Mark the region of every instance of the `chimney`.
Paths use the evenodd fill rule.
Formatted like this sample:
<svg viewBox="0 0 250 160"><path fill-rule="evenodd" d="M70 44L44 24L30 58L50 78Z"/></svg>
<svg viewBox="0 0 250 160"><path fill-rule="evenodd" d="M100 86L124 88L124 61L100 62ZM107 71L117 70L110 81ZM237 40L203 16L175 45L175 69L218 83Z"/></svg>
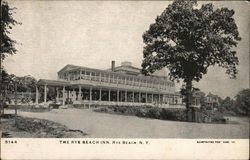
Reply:
<svg viewBox="0 0 250 160"><path fill-rule="evenodd" d="M111 66L111 71L114 72L115 72L115 61L112 61Z"/></svg>

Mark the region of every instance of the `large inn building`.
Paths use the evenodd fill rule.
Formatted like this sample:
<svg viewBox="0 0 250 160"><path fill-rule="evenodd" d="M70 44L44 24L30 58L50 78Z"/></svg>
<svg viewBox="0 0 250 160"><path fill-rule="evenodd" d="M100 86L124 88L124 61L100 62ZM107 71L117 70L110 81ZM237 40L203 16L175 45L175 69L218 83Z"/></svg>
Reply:
<svg viewBox="0 0 250 160"><path fill-rule="evenodd" d="M111 65L111 69L104 70L72 65L67 65L58 72L58 79L54 80L40 79L38 82L38 86L43 87L44 91L43 97L46 104L47 100L47 91L48 86L53 86L57 92L55 99L63 104L79 104L89 106L89 107L97 105L121 105L125 106L132 105L138 106L143 105L148 105L162 107L169 107L173 108L179 107L183 108L184 106L181 95L175 92L175 83L169 80L166 75L159 73L152 74L151 76L145 76L140 73L140 69L135 67L129 62L122 62L120 66L115 67L115 61L112 61ZM196 106L199 106L199 102L195 100ZM36 96L36 103L38 103L38 96ZM37 89L37 95L39 94Z"/></svg>

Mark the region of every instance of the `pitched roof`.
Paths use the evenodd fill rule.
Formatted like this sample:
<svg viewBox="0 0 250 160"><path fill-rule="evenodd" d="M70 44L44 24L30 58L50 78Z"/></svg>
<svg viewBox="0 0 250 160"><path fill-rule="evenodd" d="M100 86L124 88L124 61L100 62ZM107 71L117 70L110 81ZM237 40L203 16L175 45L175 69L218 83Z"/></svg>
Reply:
<svg viewBox="0 0 250 160"><path fill-rule="evenodd" d="M63 71L65 71L79 68L81 66L71 65L73 64L68 64L60 70L57 72L59 73Z"/></svg>

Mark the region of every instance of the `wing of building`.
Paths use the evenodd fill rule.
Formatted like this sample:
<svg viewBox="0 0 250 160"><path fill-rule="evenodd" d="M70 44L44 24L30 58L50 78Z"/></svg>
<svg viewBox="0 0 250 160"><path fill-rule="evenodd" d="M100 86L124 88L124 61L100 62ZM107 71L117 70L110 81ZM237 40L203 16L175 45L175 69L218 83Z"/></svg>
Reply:
<svg viewBox="0 0 250 160"><path fill-rule="evenodd" d="M129 62L122 62L120 66L115 66L115 62L112 60L111 68L103 70L81 66L67 65L58 72L58 80L52 80L40 79L37 84L44 87L44 102L47 102L47 86L54 87L57 92L55 99L56 101L60 101L63 105L68 104L82 104L91 106L96 104L100 105L154 105L166 107L173 105L183 107L182 102L177 99L181 96L175 92L175 83L169 80L165 71L159 71L149 76L142 75L139 68L135 67Z"/></svg>

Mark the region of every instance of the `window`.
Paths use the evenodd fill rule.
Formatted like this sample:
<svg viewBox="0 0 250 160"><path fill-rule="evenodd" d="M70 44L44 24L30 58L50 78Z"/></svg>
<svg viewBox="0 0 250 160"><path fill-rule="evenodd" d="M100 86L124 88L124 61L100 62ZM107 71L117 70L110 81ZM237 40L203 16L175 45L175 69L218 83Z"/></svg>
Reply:
<svg viewBox="0 0 250 160"><path fill-rule="evenodd" d="M127 86L129 82L129 77L124 76L126 77L124 77L125 83Z"/></svg>
<svg viewBox="0 0 250 160"><path fill-rule="evenodd" d="M152 81L151 84L151 88L154 88L154 81Z"/></svg>
<svg viewBox="0 0 250 160"><path fill-rule="evenodd" d="M138 79L136 79L136 86L140 86L139 85L140 80Z"/></svg>
<svg viewBox="0 0 250 160"><path fill-rule="evenodd" d="M113 78L113 82L116 83L117 83L117 76L114 75Z"/></svg>
<svg viewBox="0 0 250 160"><path fill-rule="evenodd" d="M96 81L99 81L100 79L100 73L98 72L96 72L95 76L96 74Z"/></svg>
<svg viewBox="0 0 250 160"><path fill-rule="evenodd" d="M133 78L131 77L128 78L128 83L129 85L133 85Z"/></svg>
<svg viewBox="0 0 250 160"><path fill-rule="evenodd" d="M114 83L114 75L112 74L110 74L110 83Z"/></svg>
<svg viewBox="0 0 250 160"><path fill-rule="evenodd" d="M100 73L101 75L101 82L102 82L106 81L103 79L105 79L104 75L105 77L104 73Z"/></svg>
<svg viewBox="0 0 250 160"><path fill-rule="evenodd" d="M143 86L146 87L147 87L147 80L144 80L144 82Z"/></svg>
<svg viewBox="0 0 250 160"><path fill-rule="evenodd" d="M90 80L90 72L88 71L86 71L86 75L85 78L86 80Z"/></svg>
<svg viewBox="0 0 250 160"><path fill-rule="evenodd" d="M71 72L69 73L70 77L70 80L74 80L74 76L73 72Z"/></svg>
<svg viewBox="0 0 250 160"><path fill-rule="evenodd" d="M131 81L132 86L135 86L135 80L136 79L132 78L132 83Z"/></svg>
<svg viewBox="0 0 250 160"><path fill-rule="evenodd" d="M90 76L91 80L95 81L95 72L91 72L91 78Z"/></svg>
<svg viewBox="0 0 250 160"><path fill-rule="evenodd" d="M79 80L80 78L80 71L76 71L75 74L75 80Z"/></svg>
<svg viewBox="0 0 250 160"><path fill-rule="evenodd" d="M158 82L156 82L158 81L154 82L154 88L158 88Z"/></svg>
<svg viewBox="0 0 250 160"><path fill-rule="evenodd" d="M121 84L122 82L120 75L119 77L118 75L118 84Z"/></svg>
<svg viewBox="0 0 250 160"><path fill-rule="evenodd" d="M85 79L85 71L81 71L81 79Z"/></svg>
<svg viewBox="0 0 250 160"><path fill-rule="evenodd" d="M67 75L68 74L64 73L64 79L67 80L68 78L67 79Z"/></svg>
<svg viewBox="0 0 250 160"><path fill-rule="evenodd" d="M149 82L150 84L149 80L146 80L146 85L145 85L148 89L149 87Z"/></svg>
<svg viewBox="0 0 250 160"><path fill-rule="evenodd" d="M121 77L121 84L125 84L125 77Z"/></svg>
<svg viewBox="0 0 250 160"><path fill-rule="evenodd" d="M105 82L109 82L109 75L108 74L104 74L105 76Z"/></svg>

